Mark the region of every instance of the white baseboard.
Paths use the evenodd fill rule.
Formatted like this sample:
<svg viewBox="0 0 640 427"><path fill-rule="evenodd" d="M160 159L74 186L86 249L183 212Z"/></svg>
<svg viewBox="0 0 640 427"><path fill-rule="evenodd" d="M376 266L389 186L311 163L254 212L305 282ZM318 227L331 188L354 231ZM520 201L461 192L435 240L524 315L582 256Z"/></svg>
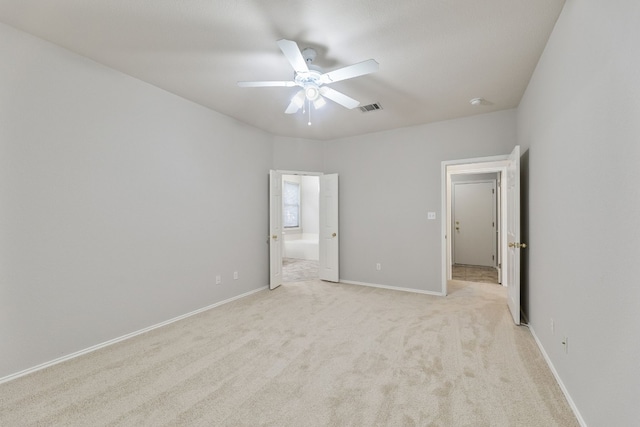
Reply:
<svg viewBox="0 0 640 427"><path fill-rule="evenodd" d="M407 292L437 296L445 296L441 292L437 292L421 290L409 288L396 287L392 286L376 284L346 280L340 280L340 283L371 287L386 289Z"/></svg>
<svg viewBox="0 0 640 427"><path fill-rule="evenodd" d="M214 308L220 306L238 299L243 298L263 290L268 289L268 285L216 303L210 305L171 319L128 334L119 337L90 347L70 354L38 365L10 375L0 378L0 384L10 381L29 374L52 366L89 353L114 344L134 337L150 331L170 324Z"/></svg>
<svg viewBox="0 0 640 427"><path fill-rule="evenodd" d="M579 423L583 427L587 427L587 425L571 397L549 357L537 336L532 326L528 325L530 331L546 362L554 376L561 389L571 408Z"/></svg>

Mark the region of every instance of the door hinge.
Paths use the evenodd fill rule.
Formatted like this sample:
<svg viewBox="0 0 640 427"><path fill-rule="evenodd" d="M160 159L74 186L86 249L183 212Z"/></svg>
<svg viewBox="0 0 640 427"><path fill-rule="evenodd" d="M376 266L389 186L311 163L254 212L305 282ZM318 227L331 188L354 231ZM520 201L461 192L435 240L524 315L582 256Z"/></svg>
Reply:
<svg viewBox="0 0 640 427"><path fill-rule="evenodd" d="M492 189L492 194L495 194L495 189Z"/></svg>
<svg viewBox="0 0 640 427"><path fill-rule="evenodd" d="M492 256L492 260L495 260L495 256L493 254Z"/></svg>

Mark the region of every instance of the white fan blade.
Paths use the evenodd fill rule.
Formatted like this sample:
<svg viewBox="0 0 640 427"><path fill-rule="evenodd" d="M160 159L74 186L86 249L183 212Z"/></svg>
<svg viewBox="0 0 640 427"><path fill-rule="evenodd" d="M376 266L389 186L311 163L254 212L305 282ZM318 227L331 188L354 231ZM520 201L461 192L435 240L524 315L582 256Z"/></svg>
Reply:
<svg viewBox="0 0 640 427"><path fill-rule="evenodd" d="M241 87L291 87L296 86L296 83L293 81L240 81L236 84Z"/></svg>
<svg viewBox="0 0 640 427"><path fill-rule="evenodd" d="M300 90L292 99L289 105L285 111L286 114L293 114L297 112L303 105L304 104L305 96L304 90Z"/></svg>
<svg viewBox="0 0 640 427"><path fill-rule="evenodd" d="M356 77L364 75L378 71L379 65L376 60L371 59L335 70L321 75L321 81L326 84Z"/></svg>
<svg viewBox="0 0 640 427"><path fill-rule="evenodd" d="M278 45L285 56L290 63L296 73L309 71L307 64L296 42L284 39L276 41Z"/></svg>
<svg viewBox="0 0 640 427"><path fill-rule="evenodd" d="M343 93L337 91L326 86L322 86L320 89L320 93L327 98L345 107L345 108L352 109L358 106L360 102L343 94Z"/></svg>

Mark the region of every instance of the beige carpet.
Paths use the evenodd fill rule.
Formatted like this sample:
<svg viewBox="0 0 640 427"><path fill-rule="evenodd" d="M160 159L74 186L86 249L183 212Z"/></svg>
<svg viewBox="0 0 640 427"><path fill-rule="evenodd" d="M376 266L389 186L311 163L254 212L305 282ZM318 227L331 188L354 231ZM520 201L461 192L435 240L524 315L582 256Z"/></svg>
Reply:
<svg viewBox="0 0 640 427"><path fill-rule="evenodd" d="M514 327L506 306L504 288L493 285L452 281L446 298L357 286L310 281L280 286L277 290L260 292L157 330L5 384L0 385L0 425L85 426L109 425L286 426L572 426L578 425L526 327Z"/></svg>
<svg viewBox="0 0 640 427"><path fill-rule="evenodd" d="M307 260L292 258L283 258L282 281L285 283L303 281L318 279L319 277L319 262L315 260Z"/></svg>

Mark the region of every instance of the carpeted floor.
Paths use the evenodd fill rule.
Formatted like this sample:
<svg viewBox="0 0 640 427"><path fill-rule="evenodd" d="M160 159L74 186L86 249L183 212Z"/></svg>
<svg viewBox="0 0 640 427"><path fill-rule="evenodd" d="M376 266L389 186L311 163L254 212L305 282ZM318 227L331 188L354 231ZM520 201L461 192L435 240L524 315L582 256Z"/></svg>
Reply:
<svg viewBox="0 0 640 427"><path fill-rule="evenodd" d="M319 278L319 261L291 258L283 258L282 280L284 283L293 282L312 280Z"/></svg>
<svg viewBox="0 0 640 427"><path fill-rule="evenodd" d="M308 281L283 285L272 291L263 291L100 350L4 384L0 384L0 426L100 426L104 425L147 426L575 426L578 424L527 328L514 326L507 308L503 286L451 281L447 298L359 286Z"/></svg>

